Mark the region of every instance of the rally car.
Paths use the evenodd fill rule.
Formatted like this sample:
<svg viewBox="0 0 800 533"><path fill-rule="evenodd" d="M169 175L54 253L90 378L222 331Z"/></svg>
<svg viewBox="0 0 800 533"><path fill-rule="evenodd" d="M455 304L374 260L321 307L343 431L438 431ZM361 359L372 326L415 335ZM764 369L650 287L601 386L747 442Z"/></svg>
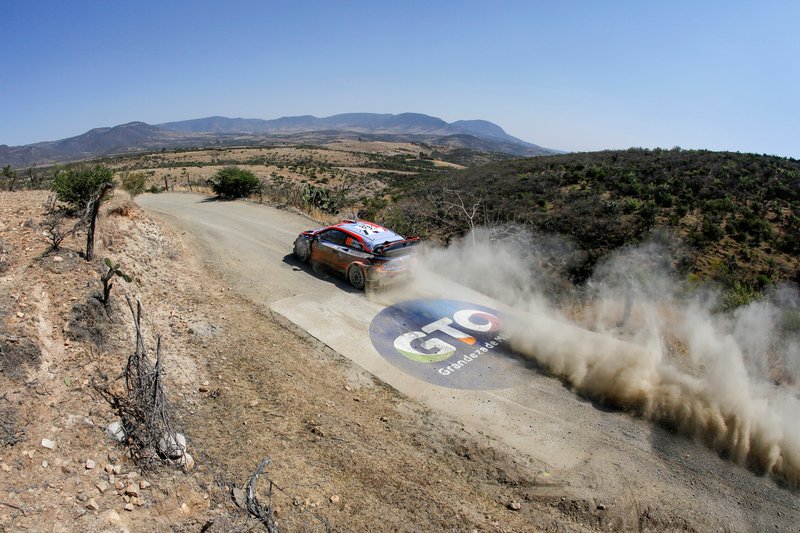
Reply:
<svg viewBox="0 0 800 533"><path fill-rule="evenodd" d="M297 259L328 267L344 275L349 283L356 289L377 288L407 276L413 261L413 247L420 242L419 238L406 238L378 224L361 220L345 220L338 224L302 232L294 242L294 254Z"/></svg>

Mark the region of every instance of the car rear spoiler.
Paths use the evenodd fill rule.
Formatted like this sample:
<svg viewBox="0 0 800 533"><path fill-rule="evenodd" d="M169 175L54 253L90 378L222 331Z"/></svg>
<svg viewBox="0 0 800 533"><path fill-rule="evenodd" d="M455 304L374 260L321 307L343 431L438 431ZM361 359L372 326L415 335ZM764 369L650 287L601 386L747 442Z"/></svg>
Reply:
<svg viewBox="0 0 800 533"><path fill-rule="evenodd" d="M385 254L385 253L412 246L419 244L421 241L419 237L415 237L407 239L393 242L377 246L372 252L379 255Z"/></svg>

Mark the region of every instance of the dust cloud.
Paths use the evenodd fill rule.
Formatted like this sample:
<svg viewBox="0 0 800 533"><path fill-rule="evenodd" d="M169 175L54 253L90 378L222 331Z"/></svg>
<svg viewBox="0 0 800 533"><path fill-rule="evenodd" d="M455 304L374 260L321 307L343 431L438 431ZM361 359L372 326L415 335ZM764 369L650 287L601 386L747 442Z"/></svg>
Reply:
<svg viewBox="0 0 800 533"><path fill-rule="evenodd" d="M662 234L640 247L622 250L596 266L591 280L577 288L567 281L566 271L582 257L575 247L560 238L536 236L515 228L479 229L475 234L446 248L429 247L419 254L417 274L410 291L429 296L437 291L445 297L469 299L469 290L459 295L453 287L462 286L507 305L507 333L515 351L533 359L570 384L574 391L610 406L624 409L702 442L722 456L760 473L767 473L795 487L800 486L800 438L798 380L800 376L800 296L794 287L778 287L764 299L730 312L721 312L719 292L677 278L672 263L680 254L680 245Z"/></svg>

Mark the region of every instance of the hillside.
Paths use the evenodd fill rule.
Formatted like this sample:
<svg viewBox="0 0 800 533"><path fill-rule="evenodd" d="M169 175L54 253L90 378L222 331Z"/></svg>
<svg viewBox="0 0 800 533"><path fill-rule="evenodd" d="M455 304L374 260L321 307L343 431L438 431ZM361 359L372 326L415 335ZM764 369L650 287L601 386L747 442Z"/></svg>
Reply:
<svg viewBox="0 0 800 533"><path fill-rule="evenodd" d="M397 204L381 213L402 230L449 239L466 231L470 225L461 209L451 209L457 194L468 208L480 204L474 222L494 224L512 222L531 227L539 232L564 236L576 244L583 254L570 270L573 279L581 280L589 276L595 264L614 249L646 240L655 228L667 228L687 246L679 268L685 273L730 284L738 282L759 290L774 282L796 278L800 248L800 161L750 154L702 151L632 149L623 151L570 154L506 161L452 172L445 176L422 175L415 179L397 178L392 184Z"/></svg>
<svg viewBox="0 0 800 533"><path fill-rule="evenodd" d="M96 128L81 135L60 140L17 146L0 145L0 166L10 165L15 168L32 167L52 163L76 161L121 154L215 146L280 146L288 144L320 144L334 138L350 139L354 137L377 141L426 143L431 145L467 148L516 156L532 156L557 153L506 134L502 128L490 122L481 120L459 121L448 123L438 118L416 113L407 113L396 115L383 115L364 113L352 113L323 118L310 116L288 117L272 120L215 117L154 125L138 121L112 127Z"/></svg>
<svg viewBox="0 0 800 533"><path fill-rule="evenodd" d="M319 131L344 131L373 134L431 135L438 136L469 135L481 139L498 141L502 143L517 146L520 150L525 148L546 154L555 152L521 140L506 133L500 126L484 120L461 120L449 123L439 118L417 113L386 114L364 113L346 113L323 118L308 115L304 116L284 117L272 120L215 117L159 124L158 127L175 132L236 133L293 133Z"/></svg>

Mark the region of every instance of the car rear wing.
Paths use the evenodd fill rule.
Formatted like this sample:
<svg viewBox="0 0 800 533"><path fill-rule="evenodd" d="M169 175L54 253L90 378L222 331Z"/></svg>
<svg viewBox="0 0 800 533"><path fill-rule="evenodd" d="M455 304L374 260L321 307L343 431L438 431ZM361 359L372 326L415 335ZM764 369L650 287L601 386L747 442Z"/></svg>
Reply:
<svg viewBox="0 0 800 533"><path fill-rule="evenodd" d="M398 241L396 241L377 246L372 252L377 255L382 255L417 245L421 242L420 238L416 237Z"/></svg>

